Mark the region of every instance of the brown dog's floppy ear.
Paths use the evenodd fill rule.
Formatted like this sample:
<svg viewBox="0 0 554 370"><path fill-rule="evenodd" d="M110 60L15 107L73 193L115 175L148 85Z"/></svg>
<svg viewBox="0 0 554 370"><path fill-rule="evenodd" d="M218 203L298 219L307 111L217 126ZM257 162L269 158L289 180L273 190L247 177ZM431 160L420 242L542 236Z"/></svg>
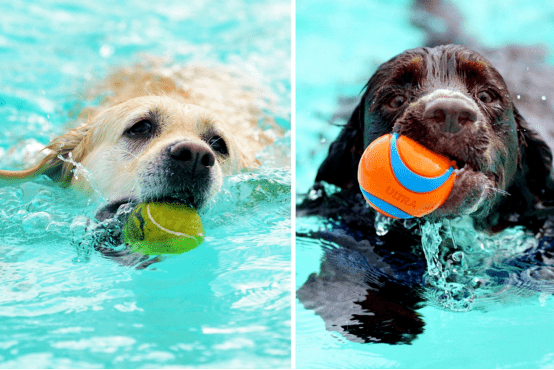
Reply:
<svg viewBox="0 0 554 370"><path fill-rule="evenodd" d="M66 185L70 183L73 175L71 170L75 167L70 161L76 162L80 162L86 153L86 142L88 138L87 134L90 128L90 124L86 124L73 129L64 135L57 138L50 142L43 150L49 153L38 164L29 169L20 171L6 171L0 170L0 180L9 183L26 181L40 175L45 175L56 181Z"/></svg>
<svg viewBox="0 0 554 370"><path fill-rule="evenodd" d="M350 189L359 190L357 175L358 165L364 150L364 119L365 95L354 111L350 119L334 142L330 146L328 155L319 168L315 181L317 182L322 181L339 186L344 189Z"/></svg>
<svg viewBox="0 0 554 370"><path fill-rule="evenodd" d="M518 132L519 151L518 165L524 177L526 186L535 198L540 201L545 205L554 205L554 183L551 176L552 164L552 154L551 150L545 142L540 138L536 132L530 129L524 119L514 106L514 118L515 116Z"/></svg>

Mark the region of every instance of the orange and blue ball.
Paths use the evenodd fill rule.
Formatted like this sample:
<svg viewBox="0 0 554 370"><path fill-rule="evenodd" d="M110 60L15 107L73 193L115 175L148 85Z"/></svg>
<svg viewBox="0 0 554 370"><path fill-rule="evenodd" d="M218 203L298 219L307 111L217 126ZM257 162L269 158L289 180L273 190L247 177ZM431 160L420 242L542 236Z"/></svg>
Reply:
<svg viewBox="0 0 554 370"><path fill-rule="evenodd" d="M394 133L381 136L370 144L362 156L358 170L358 177L361 190L367 202L376 210L389 217L400 219L424 216L434 211L444 203L450 194L456 177L455 169L455 162L442 155L433 152L408 137Z"/></svg>

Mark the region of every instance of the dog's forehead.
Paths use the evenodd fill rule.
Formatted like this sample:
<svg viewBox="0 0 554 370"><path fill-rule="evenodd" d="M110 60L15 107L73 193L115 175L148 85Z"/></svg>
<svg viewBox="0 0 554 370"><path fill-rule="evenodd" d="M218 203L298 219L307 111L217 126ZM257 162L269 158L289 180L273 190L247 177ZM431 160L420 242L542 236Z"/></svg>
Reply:
<svg viewBox="0 0 554 370"><path fill-rule="evenodd" d="M139 110L147 113L158 119L161 125L171 125L174 123L178 126L194 125L198 127L210 125L216 123L217 119L210 111L200 106L190 103L164 96L152 96L144 100L143 105Z"/></svg>
<svg viewBox="0 0 554 370"><path fill-rule="evenodd" d="M162 132L177 131L191 131L196 133L200 133L217 127L220 123L218 117L208 110L202 107L192 104L186 104L180 103L176 105L171 103L160 105L156 104L150 107L150 112L154 117L162 128Z"/></svg>
<svg viewBox="0 0 554 370"><path fill-rule="evenodd" d="M464 85L469 88L486 83L495 84L500 88L505 88L505 83L500 74L489 61L476 52L460 46L450 45L445 45L432 48L419 48L409 50L392 59L384 65L391 83L398 85L410 84L415 85L429 85L434 87L450 85Z"/></svg>
<svg viewBox="0 0 554 370"><path fill-rule="evenodd" d="M167 96L148 96L132 99L124 104L122 110L125 117L121 117L123 122L127 124L131 123L141 118L147 118L153 120L162 127L163 131L174 130L190 130L195 132L199 130L208 129L219 124L217 117L208 110L200 106Z"/></svg>

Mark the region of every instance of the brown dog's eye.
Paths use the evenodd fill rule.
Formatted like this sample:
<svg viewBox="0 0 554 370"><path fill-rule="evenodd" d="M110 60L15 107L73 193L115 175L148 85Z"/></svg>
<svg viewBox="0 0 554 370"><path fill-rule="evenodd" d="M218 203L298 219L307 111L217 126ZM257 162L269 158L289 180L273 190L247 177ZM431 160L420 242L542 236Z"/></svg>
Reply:
<svg viewBox="0 0 554 370"><path fill-rule="evenodd" d="M130 128L126 131L126 134L130 136L149 136L152 134L154 125L148 120L144 119L136 123Z"/></svg>
<svg viewBox="0 0 554 370"><path fill-rule="evenodd" d="M395 109L400 107L405 103L406 99L405 97L401 95L397 95L390 100L388 104L391 108L395 108Z"/></svg>
<svg viewBox="0 0 554 370"><path fill-rule="evenodd" d="M493 97L490 92L484 91L483 91L478 94L478 98L484 103L487 104L492 102L493 101Z"/></svg>
<svg viewBox="0 0 554 370"><path fill-rule="evenodd" d="M221 154L225 155L229 154L227 146L223 138L217 135L212 137L208 140L208 143L213 150Z"/></svg>

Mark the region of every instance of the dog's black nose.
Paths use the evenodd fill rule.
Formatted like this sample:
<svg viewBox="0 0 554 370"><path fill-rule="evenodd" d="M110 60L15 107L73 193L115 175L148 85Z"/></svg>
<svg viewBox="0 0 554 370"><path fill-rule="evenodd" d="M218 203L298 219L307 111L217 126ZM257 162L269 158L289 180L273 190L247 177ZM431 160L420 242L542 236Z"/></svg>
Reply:
<svg viewBox="0 0 554 370"><path fill-rule="evenodd" d="M194 142L184 141L171 145L168 149L170 157L175 160L181 162L181 164L188 166L192 166L192 169L198 169L198 167L212 167L215 163L215 156L211 149L206 145Z"/></svg>
<svg viewBox="0 0 554 370"><path fill-rule="evenodd" d="M467 102L458 98L443 97L432 101L426 105L424 113L424 118L438 123L442 126L440 131L451 133L457 133L465 126L475 123L477 119L477 111Z"/></svg>

